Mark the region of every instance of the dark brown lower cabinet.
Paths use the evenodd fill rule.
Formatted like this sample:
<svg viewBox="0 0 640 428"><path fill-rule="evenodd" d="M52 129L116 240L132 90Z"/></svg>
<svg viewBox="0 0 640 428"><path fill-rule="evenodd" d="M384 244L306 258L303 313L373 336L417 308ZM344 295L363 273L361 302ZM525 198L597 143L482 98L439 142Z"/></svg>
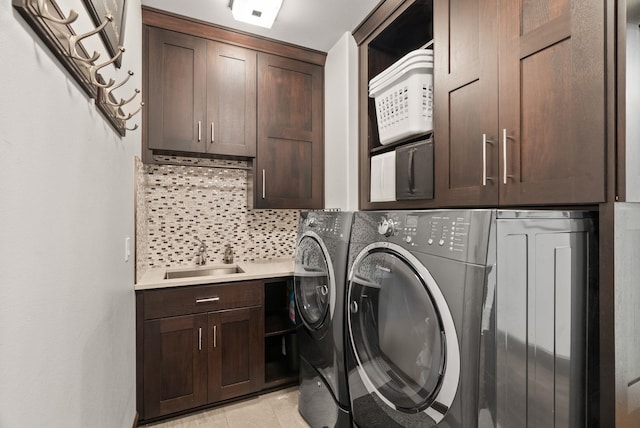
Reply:
<svg viewBox="0 0 640 428"><path fill-rule="evenodd" d="M263 284L261 280L248 282L171 288L138 292L137 317L139 326L138 349L138 385L143 391L138 400L138 411L142 420L148 420L261 391L264 385L264 329Z"/></svg>
<svg viewBox="0 0 640 428"><path fill-rule="evenodd" d="M208 396L211 403L251 393L261 389L264 377L264 371L262 330L262 307L249 308L210 313L208 318L210 341L211 345L208 362L208 375L209 383Z"/></svg>
<svg viewBox="0 0 640 428"><path fill-rule="evenodd" d="M145 418L160 416L207 404L207 359L206 340L203 335L207 327L207 314L166 318L144 321L144 404Z"/></svg>

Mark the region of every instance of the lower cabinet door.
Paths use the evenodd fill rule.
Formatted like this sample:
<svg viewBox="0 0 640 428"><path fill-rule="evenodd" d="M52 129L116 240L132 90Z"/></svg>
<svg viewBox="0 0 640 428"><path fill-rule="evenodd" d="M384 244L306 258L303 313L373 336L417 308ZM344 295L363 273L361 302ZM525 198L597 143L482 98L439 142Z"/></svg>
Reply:
<svg viewBox="0 0 640 428"><path fill-rule="evenodd" d="M206 404L207 400L207 314L201 314L144 321L144 418L147 419L172 413Z"/></svg>
<svg viewBox="0 0 640 428"><path fill-rule="evenodd" d="M209 392L208 399L210 403L243 395L258 391L262 388L264 381L264 352L262 307L247 308L210 313L208 321L208 333L209 347L208 368Z"/></svg>

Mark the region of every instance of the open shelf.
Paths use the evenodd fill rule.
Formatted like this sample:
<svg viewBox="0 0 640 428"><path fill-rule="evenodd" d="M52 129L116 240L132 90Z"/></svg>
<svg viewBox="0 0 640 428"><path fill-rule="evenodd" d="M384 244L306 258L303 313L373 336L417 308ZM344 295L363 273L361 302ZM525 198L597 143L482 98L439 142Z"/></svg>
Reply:
<svg viewBox="0 0 640 428"><path fill-rule="evenodd" d="M299 374L297 370L291 370L285 361L278 360L266 363L265 368L265 388L297 383L299 380Z"/></svg>
<svg viewBox="0 0 640 428"><path fill-rule="evenodd" d="M403 145L433 137L433 130L419 135L415 135L390 144L381 145L376 114L375 100L369 97L368 85L370 80L378 75L410 52L429 47L436 50L438 45L434 41L433 22L434 24L433 0L404 0L396 2L381 2L377 9L355 30L354 34L359 50L359 160L359 210L412 209L421 209L437 206L435 199L422 199L381 202L371 202L370 194L371 180L371 156L391 152Z"/></svg>
<svg viewBox="0 0 640 428"><path fill-rule="evenodd" d="M289 313L287 309L280 309L275 311L265 312L265 337L275 336L295 332L296 327L289 318Z"/></svg>
<svg viewBox="0 0 640 428"><path fill-rule="evenodd" d="M269 388L298 383L298 357L296 327L289 315L293 282L293 278L281 278L283 279L272 280L264 283L264 303L265 321L264 325L265 379L265 388Z"/></svg>

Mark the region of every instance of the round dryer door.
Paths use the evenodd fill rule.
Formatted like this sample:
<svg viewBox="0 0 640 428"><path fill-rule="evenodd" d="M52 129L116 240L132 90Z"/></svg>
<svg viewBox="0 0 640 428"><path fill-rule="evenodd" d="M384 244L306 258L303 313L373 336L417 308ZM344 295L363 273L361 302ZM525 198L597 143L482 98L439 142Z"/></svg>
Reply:
<svg viewBox="0 0 640 428"><path fill-rule="evenodd" d="M329 313L332 309L335 297L332 292L334 281L332 266L326 249L320 238L314 232L308 232L300 238L297 245L295 262L294 291L297 306L304 324L313 331L321 329Z"/></svg>
<svg viewBox="0 0 640 428"><path fill-rule="evenodd" d="M443 295L427 270L415 257L399 246L389 243L378 243L366 247L356 259L349 276L348 301L348 325L351 344L356 361L358 373L370 394L375 394L387 405L397 410L408 413L424 412L436 422L442 419L453 401L458 384L460 365L458 344L454 324Z"/></svg>

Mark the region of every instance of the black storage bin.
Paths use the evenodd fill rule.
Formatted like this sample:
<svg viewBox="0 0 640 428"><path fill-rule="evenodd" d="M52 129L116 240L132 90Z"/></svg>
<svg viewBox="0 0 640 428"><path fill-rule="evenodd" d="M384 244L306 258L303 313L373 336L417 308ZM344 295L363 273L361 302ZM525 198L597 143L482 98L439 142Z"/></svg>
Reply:
<svg viewBox="0 0 640 428"><path fill-rule="evenodd" d="M434 173L433 138L413 143L400 147L396 148L396 200L433 199L434 195L433 185Z"/></svg>

